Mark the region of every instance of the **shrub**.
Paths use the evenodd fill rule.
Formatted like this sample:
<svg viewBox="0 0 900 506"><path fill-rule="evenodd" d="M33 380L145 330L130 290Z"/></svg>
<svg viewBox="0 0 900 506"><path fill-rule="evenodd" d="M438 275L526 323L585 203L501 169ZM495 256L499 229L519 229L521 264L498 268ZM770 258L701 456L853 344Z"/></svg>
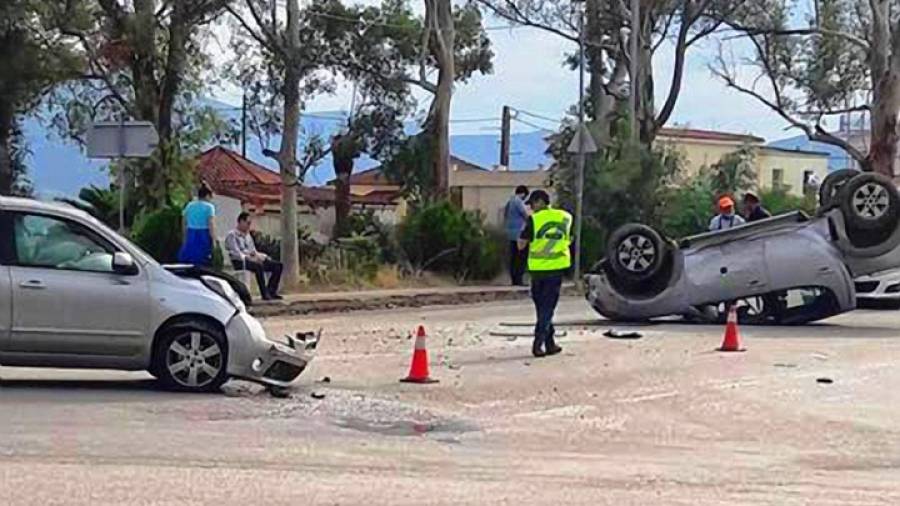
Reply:
<svg viewBox="0 0 900 506"><path fill-rule="evenodd" d="M399 245L409 269L418 274L425 270L429 270L453 275L460 281L467 279L490 279L496 276L502 268L502 238L487 231L479 214L461 210L445 200L431 204L427 204L413 211L399 228Z"/></svg>
<svg viewBox="0 0 900 506"><path fill-rule="evenodd" d="M760 192L760 199L763 206L773 215L800 210L805 212L811 215L815 213L817 205L817 199L815 195L811 194L801 197L788 193L785 189L777 188L767 189Z"/></svg>
<svg viewBox="0 0 900 506"><path fill-rule="evenodd" d="M264 233L256 231L251 231L251 236L258 251L277 261L281 261L281 243L280 239L275 238Z"/></svg>
<svg viewBox="0 0 900 506"><path fill-rule="evenodd" d="M162 263L170 263L177 262L183 234L182 211L180 207L170 206L158 210L142 214L135 221L132 233L132 237L136 244L142 248L155 259Z"/></svg>

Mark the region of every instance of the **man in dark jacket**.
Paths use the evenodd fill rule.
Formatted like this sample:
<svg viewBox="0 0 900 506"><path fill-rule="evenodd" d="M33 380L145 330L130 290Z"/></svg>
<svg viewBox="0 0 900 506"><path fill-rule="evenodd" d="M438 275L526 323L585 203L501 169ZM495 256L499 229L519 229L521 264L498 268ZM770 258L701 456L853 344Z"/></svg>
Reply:
<svg viewBox="0 0 900 506"><path fill-rule="evenodd" d="M748 223L770 218L771 215L761 204L759 196L754 191L747 191L744 195L744 202L745 216Z"/></svg>

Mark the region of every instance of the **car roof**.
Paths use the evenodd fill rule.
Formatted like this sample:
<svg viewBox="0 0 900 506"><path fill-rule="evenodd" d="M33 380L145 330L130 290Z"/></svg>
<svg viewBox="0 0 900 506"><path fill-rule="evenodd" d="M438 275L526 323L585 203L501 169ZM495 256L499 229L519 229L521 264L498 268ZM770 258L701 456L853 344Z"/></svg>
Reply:
<svg viewBox="0 0 900 506"><path fill-rule="evenodd" d="M90 215L68 204L60 202L48 202L25 198L0 196L0 210L31 211L46 212L67 215L71 217L77 217L84 218Z"/></svg>

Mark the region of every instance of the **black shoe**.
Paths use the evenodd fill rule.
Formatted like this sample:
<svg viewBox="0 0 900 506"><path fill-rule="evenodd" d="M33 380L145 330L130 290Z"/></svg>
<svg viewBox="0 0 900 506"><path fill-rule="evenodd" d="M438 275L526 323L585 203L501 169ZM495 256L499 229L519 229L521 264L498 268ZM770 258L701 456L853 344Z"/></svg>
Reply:
<svg viewBox="0 0 900 506"><path fill-rule="evenodd" d="M557 355L563 351L562 348L556 345L552 345L547 347L546 355L549 356Z"/></svg>
<svg viewBox="0 0 900 506"><path fill-rule="evenodd" d="M269 300L278 301L284 300L284 297L280 295L276 294L274 295L269 296Z"/></svg>
<svg viewBox="0 0 900 506"><path fill-rule="evenodd" d="M546 353L541 349L541 345L539 344L534 344L532 350L533 355L537 358L541 358L546 356Z"/></svg>

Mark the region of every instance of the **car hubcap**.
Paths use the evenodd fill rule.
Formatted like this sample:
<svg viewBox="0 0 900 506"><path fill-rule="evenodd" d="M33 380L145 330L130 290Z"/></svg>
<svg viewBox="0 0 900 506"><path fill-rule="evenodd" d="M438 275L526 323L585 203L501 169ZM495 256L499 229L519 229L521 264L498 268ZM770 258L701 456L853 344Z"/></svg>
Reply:
<svg viewBox="0 0 900 506"><path fill-rule="evenodd" d="M861 187L854 192L852 203L854 210L858 216L864 219L872 220L880 218L886 214L890 203L888 191L884 186L878 184L870 183Z"/></svg>
<svg viewBox="0 0 900 506"><path fill-rule="evenodd" d="M632 235L623 240L618 249L618 261L626 270L636 273L641 273L645 271L655 262L656 250L652 242L644 236L640 235Z"/></svg>
<svg viewBox="0 0 900 506"><path fill-rule="evenodd" d="M194 388L204 387L212 382L219 374L223 366L221 349L212 337L199 332L191 332L173 340L168 349L166 365L173 379L183 386Z"/></svg>

